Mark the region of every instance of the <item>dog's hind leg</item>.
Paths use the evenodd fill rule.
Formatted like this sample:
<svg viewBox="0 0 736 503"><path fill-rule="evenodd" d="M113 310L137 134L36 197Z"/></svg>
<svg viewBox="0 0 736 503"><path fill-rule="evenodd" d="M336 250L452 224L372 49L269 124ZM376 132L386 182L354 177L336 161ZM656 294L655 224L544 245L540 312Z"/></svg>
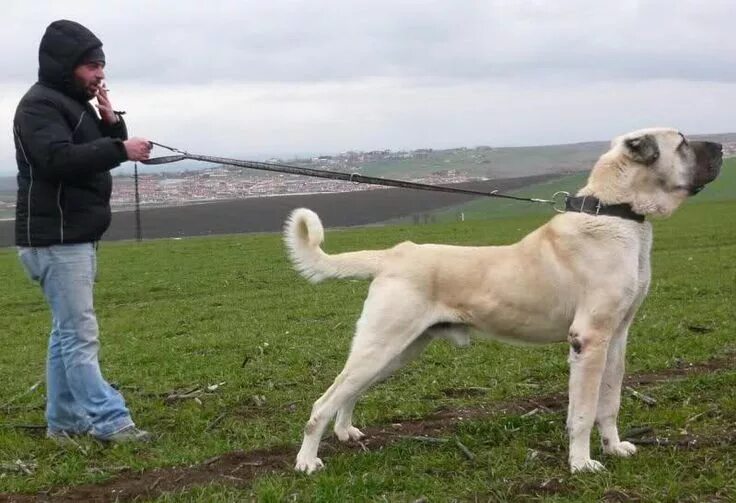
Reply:
<svg viewBox="0 0 736 503"><path fill-rule="evenodd" d="M335 433L339 440L344 442L350 440L359 440L365 436L360 430L352 425L352 415L355 404L361 395L372 385L385 379L397 370L410 362L422 353L422 352L433 339L425 332L417 338L402 352L393 359L380 373L375 376L373 380L365 385L363 389L357 390L353 396L346 400L344 404L337 412L334 428Z"/></svg>
<svg viewBox="0 0 736 503"><path fill-rule="evenodd" d="M296 460L296 470L311 473L322 466L322 462L317 456L320 439L325 428L338 410L342 410L341 425L346 426L355 402L369 386L398 368L404 362L403 353L408 350L407 356L423 347L422 343L412 346L427 327L426 317L429 310L425 300L420 295L415 295L403 285L386 282L380 283L374 280L357 327L350 354L342 371L328 390L313 405L311 416L305 427L302 445Z"/></svg>
<svg viewBox="0 0 736 503"><path fill-rule="evenodd" d="M296 470L311 473L323 466L322 462L317 456L318 449L322 434L328 423L339 410L343 410L342 425L348 418L348 410L352 411L353 406L361 394L373 383L379 380L399 365L392 366L392 362L401 360L397 356L403 352L403 348L392 345L384 346L379 345L358 355L351 354L342 372L338 375L333 384L324 395L314 403L310 417L304 429L304 436L301 448L297 456L296 465Z"/></svg>

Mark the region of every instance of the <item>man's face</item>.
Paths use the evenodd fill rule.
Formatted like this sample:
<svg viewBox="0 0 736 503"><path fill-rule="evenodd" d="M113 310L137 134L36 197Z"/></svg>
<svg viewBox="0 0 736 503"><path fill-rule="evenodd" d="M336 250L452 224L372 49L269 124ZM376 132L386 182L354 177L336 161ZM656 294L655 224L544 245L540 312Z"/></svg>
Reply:
<svg viewBox="0 0 736 503"><path fill-rule="evenodd" d="M89 99L95 97L100 87L105 76L104 73L104 62L89 62L77 66L74 70L73 74L78 87L85 92Z"/></svg>

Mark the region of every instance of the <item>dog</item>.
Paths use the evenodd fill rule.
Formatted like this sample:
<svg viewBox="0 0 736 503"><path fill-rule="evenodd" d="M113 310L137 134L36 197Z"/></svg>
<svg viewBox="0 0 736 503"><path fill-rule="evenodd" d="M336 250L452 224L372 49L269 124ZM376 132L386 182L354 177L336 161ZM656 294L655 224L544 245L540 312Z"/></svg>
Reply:
<svg viewBox="0 0 736 503"><path fill-rule="evenodd" d="M603 470L604 465L590 457L590 434L595 423L599 428L604 454L626 457L635 454L636 446L620 439L617 424L628 330L650 284L651 225L644 217L667 217L688 198L718 176L722 163L722 145L710 142L690 141L674 128L641 129L615 138L591 170L586 185L573 197L567 197L565 210L514 244L506 246L457 246L403 242L389 249L356 251L331 255L322 251L324 228L316 213L304 208L293 210L284 226L284 241L294 268L312 283L329 278L372 278L345 367L325 393L314 403L294 468L310 474L324 465L317 455L322 433L335 415L334 431L340 441L359 440L365 435L351 423L355 402L371 385L383 379L420 354L433 339L443 338L461 346L469 344L470 330L493 338L539 343L567 342L569 346L569 405L566 425L569 437L569 465L572 472Z"/></svg>

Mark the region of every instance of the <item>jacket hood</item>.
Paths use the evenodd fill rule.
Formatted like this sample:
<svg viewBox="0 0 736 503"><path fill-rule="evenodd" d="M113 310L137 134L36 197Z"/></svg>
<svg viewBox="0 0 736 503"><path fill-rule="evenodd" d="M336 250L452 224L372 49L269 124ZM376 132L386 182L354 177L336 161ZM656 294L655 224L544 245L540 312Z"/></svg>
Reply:
<svg viewBox="0 0 736 503"><path fill-rule="evenodd" d="M39 48L39 69L38 76L40 82L56 89L75 98L86 101L86 97L75 88L73 76L73 70L83 54L91 49L101 47L102 43L91 31L82 25L73 21L65 20L58 20L48 26L42 38Z"/></svg>

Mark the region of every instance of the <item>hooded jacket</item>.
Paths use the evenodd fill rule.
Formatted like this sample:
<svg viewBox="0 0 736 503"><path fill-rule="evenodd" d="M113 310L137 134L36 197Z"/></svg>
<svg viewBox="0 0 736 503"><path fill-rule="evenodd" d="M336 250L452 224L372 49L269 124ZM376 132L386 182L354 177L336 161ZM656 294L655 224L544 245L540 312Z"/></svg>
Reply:
<svg viewBox="0 0 736 503"><path fill-rule="evenodd" d="M21 99L16 110L13 127L16 152L18 192L16 206L15 234L17 246L46 246L58 244L98 241L109 226L111 218L110 199L113 181L109 171L128 159L122 141L127 140L127 130L122 118L112 126L102 122L84 94L74 83L73 70L83 54L91 49L102 46L101 41L85 27L72 21L60 20L49 25L40 43L38 80Z"/></svg>

